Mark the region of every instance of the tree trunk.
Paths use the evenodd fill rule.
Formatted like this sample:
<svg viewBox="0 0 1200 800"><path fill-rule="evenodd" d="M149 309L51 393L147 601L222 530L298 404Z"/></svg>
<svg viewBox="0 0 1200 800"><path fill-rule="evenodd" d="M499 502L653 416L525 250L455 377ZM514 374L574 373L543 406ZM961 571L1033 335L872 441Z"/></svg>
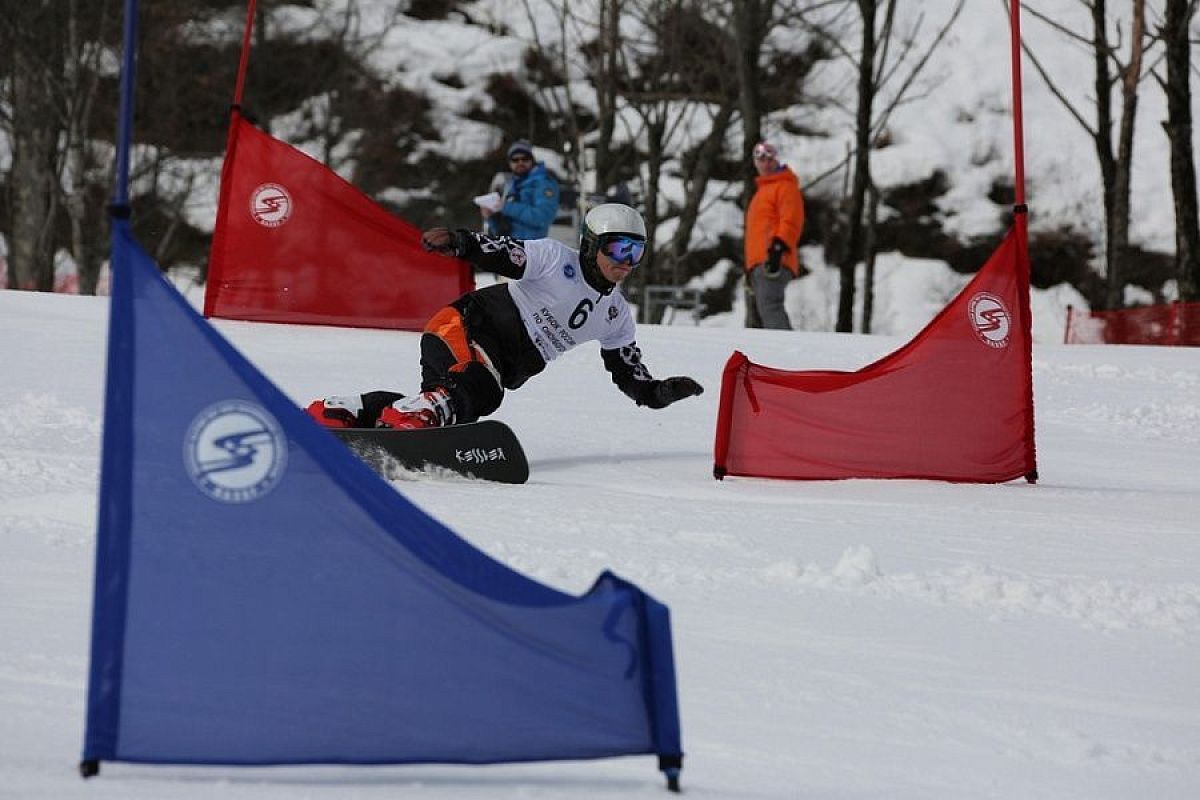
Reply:
<svg viewBox="0 0 1200 800"><path fill-rule="evenodd" d="M1105 223L1105 265L1106 287L1119 279L1118 254L1115 249L1113 232L1115 213L1117 159L1112 148L1112 115L1111 92L1112 81L1109 60L1109 48L1106 29L1106 0L1096 0L1091 7L1093 26L1094 90L1096 98L1096 126L1093 139L1101 172ZM1107 288L1104 303L1107 308L1119 307L1110 305Z"/></svg>
<svg viewBox="0 0 1200 800"><path fill-rule="evenodd" d="M601 24L600 33L602 51L599 57L600 69L593 77L595 85L599 126L595 154L596 192L604 193L614 184L619 166L612 157L611 145L615 129L618 86L620 41L619 36L619 26L622 9L621 0L603 0L600 15Z"/></svg>
<svg viewBox="0 0 1200 800"><path fill-rule="evenodd" d="M840 332L852 332L856 266L863 254L862 231L867 188L870 183L870 147L872 110L875 88L874 65L876 51L875 28L877 0L858 0L862 24L862 46L858 69L858 103L856 117L856 146L853 181L850 200L846 251L840 265L840 285L838 311L835 331Z"/></svg>
<svg viewBox="0 0 1200 800"><path fill-rule="evenodd" d="M751 167L753 146L763 139L762 126L761 70L759 64L763 44L768 28L766 23L773 9L773 3L769 2L764 6L761 0L744 0L734 3L732 18L736 51L735 61L737 73L739 107L742 119L742 145L741 162L745 171L741 197L741 207L746 210L756 189L755 172ZM744 288L746 304L744 324L746 328L763 328L748 281L738 281Z"/></svg>
<svg viewBox="0 0 1200 800"><path fill-rule="evenodd" d="M863 334L871 334L872 326L876 254L875 249L880 193L873 181L868 188L868 198L867 215L864 238L865 262L862 311L860 329Z"/></svg>
<svg viewBox="0 0 1200 800"><path fill-rule="evenodd" d="M1190 59L1188 31L1197 6L1189 0L1166 0L1164 34L1166 48L1167 81L1165 86L1168 116L1164 126L1170 143L1170 168L1176 223L1176 269L1179 299L1185 302L1200 302L1200 213L1198 209L1196 177L1192 144L1192 112L1189 79Z"/></svg>
<svg viewBox="0 0 1200 800"><path fill-rule="evenodd" d="M56 147L62 124L53 104L53 77L48 70L53 60L54 46L45 46L46 40L53 41L53 6L26 1L17 5L11 21L17 33L12 36L12 135L13 149L10 173L12 240L9 253L10 287L18 289L52 291L54 282L54 231L57 212Z"/></svg>
<svg viewBox="0 0 1200 800"><path fill-rule="evenodd" d="M761 0L743 0L734 4L733 19L739 99L743 132L742 163L750 166L753 147L763 138L761 127L762 108L760 70L759 62L765 36L769 29L768 22L774 3ZM742 195L742 207L747 208L756 187L752 170L746 173Z"/></svg>
<svg viewBox="0 0 1200 800"><path fill-rule="evenodd" d="M68 5L67 46L64 62L64 82L67 105L65 196L64 206L70 222L71 236L71 249L77 265L80 294L95 295L104 254L96 243L104 238L104 232L96 230L104 225L105 215L89 204L89 178L97 163L91 142L91 123L99 73L96 63L102 51L100 47L86 47L88 21L80 14L80 0L70 0ZM108 3L102 1L96 9L100 19L107 19Z"/></svg>
<svg viewBox="0 0 1200 800"><path fill-rule="evenodd" d="M658 196L662 166L665 156L666 115L670 112L664 107L651 106L642 113L646 123L647 158L646 163L647 177L643 216L647 230L647 250L643 262L646 266L633 271L636 292L639 296L638 322L649 322L645 286L661 283L660 268L655 262L655 238L659 221L658 208Z"/></svg>
<svg viewBox="0 0 1200 800"><path fill-rule="evenodd" d="M1109 309L1124 306L1125 260L1128 254L1129 236L1131 181L1133 162L1133 143L1144 48L1145 15L1144 0L1134 0L1129 62L1123 71L1121 81L1122 107L1115 167L1109 238L1114 261L1108 272L1106 288L1106 304Z"/></svg>

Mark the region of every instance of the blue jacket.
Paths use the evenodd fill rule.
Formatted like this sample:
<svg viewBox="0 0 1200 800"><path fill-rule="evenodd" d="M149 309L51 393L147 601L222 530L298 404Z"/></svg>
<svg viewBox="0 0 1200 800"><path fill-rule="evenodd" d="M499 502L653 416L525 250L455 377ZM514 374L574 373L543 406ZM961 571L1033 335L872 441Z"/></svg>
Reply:
<svg viewBox="0 0 1200 800"><path fill-rule="evenodd" d="M551 224L557 215L560 191L558 183L542 164L538 163L524 177L510 175L503 189L504 204L501 210L487 219L489 232L498 235L508 235L519 240L547 238Z"/></svg>

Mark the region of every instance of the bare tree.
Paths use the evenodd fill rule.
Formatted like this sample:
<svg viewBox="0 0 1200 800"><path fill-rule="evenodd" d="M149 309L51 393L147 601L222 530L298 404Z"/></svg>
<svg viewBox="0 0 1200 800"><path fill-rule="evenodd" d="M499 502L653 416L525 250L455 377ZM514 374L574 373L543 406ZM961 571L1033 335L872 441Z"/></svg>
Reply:
<svg viewBox="0 0 1200 800"><path fill-rule="evenodd" d="M584 192L604 196L640 170L631 145L641 134L628 128L628 121L622 122L622 110L629 110L628 93L642 91L633 85L638 71L637 60L643 56L652 35L645 27L648 19L678 4L629 0L600 0L590 7L564 0L534 5L530 0L521 0L532 35L531 49L537 63L541 64L543 82L532 87L533 94L564 130L565 156L572 179L580 180L588 175ZM576 96L572 86L579 80L587 81L594 93L594 108L589 108ZM631 36L621 26L632 22L642 33Z"/></svg>
<svg viewBox="0 0 1200 800"><path fill-rule="evenodd" d="M1093 63L1093 81L1096 109L1094 122L1090 123L1060 88L1028 46L1022 43L1023 49L1051 91L1092 139L1099 163L1103 188L1105 229L1105 307L1114 309L1122 307L1126 269L1124 264L1129 244L1130 200L1134 135L1140 83L1146 74L1143 65L1147 44L1144 0L1132 0L1129 51L1125 61L1119 59L1120 42L1113 42L1109 32L1110 21L1106 0L1081 0L1090 14L1092 29L1090 39L1045 13L1027 6L1030 14L1059 32L1069 40L1089 46ZM1112 137L1113 120L1112 91L1119 81L1121 96L1121 111L1116 146Z"/></svg>
<svg viewBox="0 0 1200 800"><path fill-rule="evenodd" d="M21 3L0 19L0 51L11 59L8 65L11 116L0 120L13 145L8 229L11 233L10 286L53 290L55 253L65 249L71 253L79 272L80 291L93 294L106 253L107 225L106 202L111 195L112 166L103 143L114 138L111 112L116 80L110 65L119 58L120 15L114 13L112 0ZM182 51L176 38L160 37L156 23L176 13L181 25L197 15L181 0L160 3L142 15L143 29L153 31L141 48L143 54ZM145 148L150 163L135 163L132 183L157 202L158 181L167 151L156 143ZM141 91L138 107L175 102L177 107L188 108L188 100L175 100L182 92L175 86L171 92ZM183 197L178 203L150 203L152 226L174 211L176 224L182 220ZM141 114L139 125L161 137L165 127L162 113ZM183 162L176 159L168 195L191 183L187 174L181 182L173 180ZM138 80L169 79L140 70ZM150 190L140 179L150 176ZM179 128L169 135L186 135ZM187 68L194 72L195 63L188 61Z"/></svg>
<svg viewBox="0 0 1200 800"><path fill-rule="evenodd" d="M621 0L601 0L598 16L599 24L582 19L567 0L556 3L539 4L536 10L530 0L521 0L532 37L530 48L534 62L540 66L541 80L532 87L533 94L551 113L561 126L568 172L572 180L577 181L584 171L584 141L588 128L588 123L574 97L572 76L581 73L593 73L598 106L602 109L611 109L616 85L609 77L616 71L613 62L619 52L615 45ZM608 131L602 131L600 147L604 152L604 162L608 163L608 144L611 139L612 113L608 113ZM594 37L597 43L590 51L585 44ZM606 115L601 114L603 127Z"/></svg>
<svg viewBox="0 0 1200 800"><path fill-rule="evenodd" d="M14 4L9 13L0 16L0 44L10 59L11 115L8 124L12 147L12 161L9 186L10 230L12 235L9 249L8 286L19 289L49 291L53 289L56 217L59 211L59 193L55 185L57 145L62 129L62 121L55 108L54 93L59 78L62 46L61 17L55 4L27 2Z"/></svg>
<svg viewBox="0 0 1200 800"><path fill-rule="evenodd" d="M1143 76L1142 68L1145 45L1145 0L1133 0L1129 59L1120 70L1120 91L1122 106L1118 137L1117 162L1111 209L1112 221L1110 225L1112 233L1110 246L1115 255L1112 269L1108 271L1106 300L1109 308L1120 308L1123 304L1123 290L1125 281L1124 256L1129 244L1130 205L1134 133L1137 112L1139 85Z"/></svg>
<svg viewBox="0 0 1200 800"><path fill-rule="evenodd" d="M526 18L532 34L531 51L545 73L560 83L535 87L533 95L559 119L572 145L567 152L580 176L590 170L595 183L584 190L605 194L625 179L636 177L651 244L650 269L639 270L626 288L636 295L647 282L682 282L682 263L738 101L731 62L732 40L713 19L719 18L716 0L602 0L595 6L596 16L583 18L578 5L567 2L539 6L541 15L525 0ZM685 189L682 200L662 196L662 180L669 165L678 169ZM572 80L587 79L595 93L595 111L589 111L572 97ZM676 219L670 242L654 252L658 228L665 219ZM699 142L690 142L689 130L705 128L707 132ZM594 158L589 164L580 158L589 148Z"/></svg>
<svg viewBox="0 0 1200 800"><path fill-rule="evenodd" d="M616 126L616 111L618 106L620 79L624 69L620 40L620 23L624 4L619 0L601 0L600 25L596 56L592 59L592 80L596 92L598 128L595 144L596 193L605 193L618 182L619 165L612 148Z"/></svg>
<svg viewBox="0 0 1200 800"><path fill-rule="evenodd" d="M100 165L92 130L95 104L100 80L99 61L115 41L116 26L108 22L109 2L83 4L76 0L52 3L24 3L0 21L0 49L9 52L11 116L2 121L13 145L8 229L13 233L10 286L47 291L54 289L54 264L57 251L65 246L77 262L81 291L93 294L104 254L100 243L104 236L103 189L108 183L109 168Z"/></svg>
<svg viewBox="0 0 1200 800"><path fill-rule="evenodd" d="M833 21L813 22L819 10L844 6L844 0L738 0L733 2L727 27L732 30L736 48L735 64L742 131L741 163L749 166L754 145L766 137L763 128L764 118L774 111L804 102L809 99L802 88L813 67L830 56L830 43L841 40L840 26ZM754 171L746 170L741 203L747 205L755 189Z"/></svg>
<svg viewBox="0 0 1200 800"><path fill-rule="evenodd" d="M964 9L964 0L958 0L950 15L934 35L929 46L919 55L913 55L919 25L901 41L900 52L893 58L888 55L893 39L891 32L894 21L894 5L889 5L887 21L884 28L886 35L882 39L884 45L875 82L881 88L891 84L895 77L899 82L899 87L893 92L890 100L873 122L873 136L876 140L885 135L891 115L899 105L917 99L912 93L916 86L917 79ZM876 235L881 197L881 189L871 179L867 188L866 218L863 225L864 293L860 329L864 333L870 333L872 326L876 253ZM897 77L900 69L910 62L910 55L913 59L901 81Z"/></svg>
<svg viewBox="0 0 1200 800"><path fill-rule="evenodd" d="M95 30L79 11L79 0L69 0L64 61L62 104L64 139L63 175L55 183L62 193L63 206L69 219L71 250L77 263L80 294L95 294L105 253L101 242L107 230L97 188L111 184L111 166L101 166L93 131L94 112L100 77L99 60L105 51L103 27ZM100 21L109 19L111 9L108 0L102 0L94 6ZM85 29L89 30L98 40L85 35ZM115 37L115 25L109 35Z"/></svg>
<svg viewBox="0 0 1200 800"><path fill-rule="evenodd" d="M649 251L647 263L651 268L636 271L631 288L633 294L642 293L647 285L671 282L674 266L669 259L660 259L656 248L657 230L667 209L662 197L661 186L671 145L685 128L684 121L689 118L692 104L696 102L687 79L688 68L695 66L682 44L680 28L687 24L685 3L678 0L665 3L658 0L647 0L640 3L630 3L631 21L645 33L640 37L625 37L623 46L630 48L621 82L621 99L642 123L633 138L645 148L643 164L643 213L647 226ZM647 303L639 303L640 321L646 321Z"/></svg>
<svg viewBox="0 0 1200 800"><path fill-rule="evenodd" d="M1166 94L1168 118L1163 124L1170 143L1170 167L1176 222L1176 271L1180 300L1193 302L1200 301L1200 222L1198 216L1196 177L1192 144L1192 103L1190 87L1190 49L1189 30L1198 5L1197 0L1166 0L1164 24L1159 34L1165 42L1167 77L1159 82Z"/></svg>
<svg viewBox="0 0 1200 800"><path fill-rule="evenodd" d="M875 81L875 62L879 37L876 27L879 0L856 0L861 19L861 42L858 60L858 85L852 186L848 204L847 248L839 264L840 280L838 311L835 331L840 332L852 332L856 265L864 254L861 245L868 188L872 182L870 174L870 151L872 144L872 110L878 87ZM890 30L895 0L888 0L888 12L885 16L885 33Z"/></svg>
<svg viewBox="0 0 1200 800"><path fill-rule="evenodd" d="M735 2L732 19L737 51L736 61L739 103L742 121L743 143L741 153L743 164L749 164L754 145L763 139L762 130L763 104L761 94L763 71L761 63L766 39L771 32L775 1L771 0L744 0L744 2ZM755 184L752 173L746 172L742 193L742 206L746 207L755 190Z"/></svg>
<svg viewBox="0 0 1200 800"><path fill-rule="evenodd" d="M854 65L857 78L856 106L854 114L854 145L849 158L851 172L849 195L843 200L840 227L844 230L843 241L838 243L838 264L840 275L838 309L835 329L839 332L852 332L856 290L855 277L858 263L865 261L868 266L867 295L872 294L873 264L870 249L873 245L878 202L872 200L871 194L876 191L870 169L870 153L885 133L891 115L900 104L910 101L920 75L962 11L964 0L958 0L948 17L935 32L926 49L917 50L924 21L922 16L903 34L896 34L896 0L854 0L860 19L860 42L857 54L848 51L827 25L807 15L800 15L805 25L830 42L831 46ZM863 329L869 330L872 301L864 303ZM876 100L883 100L882 108L876 109Z"/></svg>
<svg viewBox="0 0 1200 800"><path fill-rule="evenodd" d="M748 13L744 0L601 0L592 7L595 16L583 19L576 3L541 4L539 16L530 0L525 0L526 20L533 33L532 50L540 62L552 64L563 86L543 86L534 90L536 98L565 123L580 152L586 140L594 153L595 190L604 191L624 177L635 175L653 249L661 224L674 221L670 237L652 255L650 268L636 272L626 289L636 296L647 282L679 285L687 278L688 258L696 226L707 204L728 201L726 190L713 197L708 188L720 171L732 124L749 110L753 120L750 133L742 135L746 159L759 133L761 111L795 104L794 88L812 66L791 69L812 59L810 55L783 61L784 80L772 73L770 84L778 89L762 100L761 86L768 76L762 64L771 59L763 41L795 9L815 5L811 0L754 0ZM595 117L570 99L570 77L586 77L595 92ZM673 185L668 195L662 191L667 169Z"/></svg>
<svg viewBox="0 0 1200 800"><path fill-rule="evenodd" d="M729 129L739 102L739 81L735 79L734 41L722 27L710 21L713 10L701 2L682 10L670 33L663 37L662 43L680 66L678 88L681 97L690 100L680 112L704 118L708 133L680 163L684 184L684 196L677 223L667 250L666 268L670 270L670 284L681 285L685 279L682 268L714 168L724 149Z"/></svg>

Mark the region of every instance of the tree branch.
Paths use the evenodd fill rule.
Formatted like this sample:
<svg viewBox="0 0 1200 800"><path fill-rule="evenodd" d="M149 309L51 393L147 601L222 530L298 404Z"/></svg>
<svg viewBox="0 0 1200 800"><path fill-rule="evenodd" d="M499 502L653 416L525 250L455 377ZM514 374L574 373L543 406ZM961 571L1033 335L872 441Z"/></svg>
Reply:
<svg viewBox="0 0 1200 800"><path fill-rule="evenodd" d="M961 13L964 6L965 0L958 0L949 18L935 36L929 47L914 66L891 101L882 111L873 126L872 141L885 127L892 112L900 105L918 76L927 65L929 60L947 35ZM902 62L904 55L897 62L897 66Z"/></svg>
<svg viewBox="0 0 1200 800"><path fill-rule="evenodd" d="M1021 49L1029 59L1051 92L1071 115L1093 139L1099 135L1097 131L1093 129L1051 78L1045 68L1022 38ZM1011 14L1009 0L1001 0L1006 12ZM1072 32L1070 36L1078 38Z"/></svg>

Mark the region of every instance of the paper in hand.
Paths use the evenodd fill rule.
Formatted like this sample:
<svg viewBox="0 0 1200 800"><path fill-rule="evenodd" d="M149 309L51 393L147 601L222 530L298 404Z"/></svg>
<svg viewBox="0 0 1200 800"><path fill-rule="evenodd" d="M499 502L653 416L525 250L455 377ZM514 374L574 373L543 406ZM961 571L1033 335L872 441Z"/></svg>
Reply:
<svg viewBox="0 0 1200 800"><path fill-rule="evenodd" d="M473 199L476 205L494 212L500 210L503 206L503 200L499 193L495 192L474 197Z"/></svg>

